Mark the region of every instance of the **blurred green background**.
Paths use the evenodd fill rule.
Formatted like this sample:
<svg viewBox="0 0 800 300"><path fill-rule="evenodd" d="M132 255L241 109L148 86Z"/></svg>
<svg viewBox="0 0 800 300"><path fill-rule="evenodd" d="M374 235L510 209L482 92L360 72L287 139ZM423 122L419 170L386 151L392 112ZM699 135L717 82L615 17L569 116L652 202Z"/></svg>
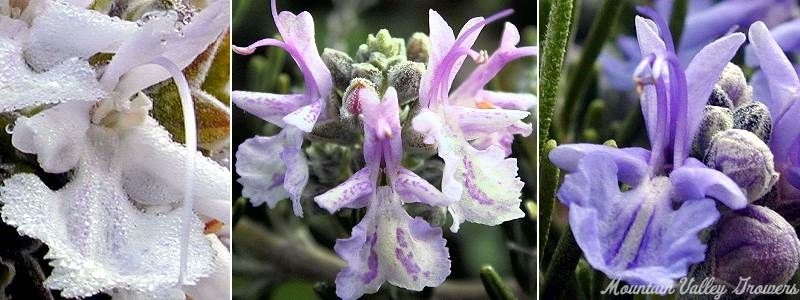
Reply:
<svg viewBox="0 0 800 300"><path fill-rule="evenodd" d="M303 220L293 216L288 200L281 201L276 209L270 210L265 206L253 207L240 197L241 186L234 181L235 216L239 218L234 233L234 268L233 273L234 299L305 299L328 298L333 291L331 276L338 272L336 258L332 250L335 239L348 237L352 226L357 222L357 216L333 216L317 211L307 211ZM333 48L354 55L357 46L365 42L367 34L374 33L383 28L388 29L393 37L406 39L415 32L428 33L428 9L437 10L457 32L468 19L478 16L487 16L506 8L513 8L516 12L511 17L488 26L483 30L474 48L492 52L497 47L505 20L514 23L521 31L524 45L536 44L536 1L431 1L427 0L407 1L350 0L334 1L302 1L277 1L278 11L288 10L295 14L308 10L314 16L318 49ZM445 224L444 231L452 262L451 275L443 286L414 293L384 285L379 293L365 296L370 299L400 299L451 298L455 296L476 299L488 298L479 278L480 267L491 264L520 297L534 299L536 284L536 226L531 218L523 218L494 227L464 223L457 235L450 233ZM262 49L250 56L233 55L233 90L241 90L286 93L289 86L302 85L302 77L291 59L282 50L275 48ZM245 46L262 38L275 36L277 32L270 13L268 0L233 0L232 41L234 45ZM535 59L524 59L509 65L491 85L492 89L519 92L535 92ZM515 140L513 157L519 158L520 176L526 184L522 199L534 201L536 193L536 136ZM271 135L277 132L275 127L234 107L233 116L233 140L234 154L238 145L254 135ZM474 64L466 63L458 78L468 75Z"/></svg>

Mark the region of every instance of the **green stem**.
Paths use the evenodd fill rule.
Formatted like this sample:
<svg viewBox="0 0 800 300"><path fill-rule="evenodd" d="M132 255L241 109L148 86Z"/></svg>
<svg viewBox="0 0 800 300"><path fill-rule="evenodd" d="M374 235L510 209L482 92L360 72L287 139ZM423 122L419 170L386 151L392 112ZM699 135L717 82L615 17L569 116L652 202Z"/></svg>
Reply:
<svg viewBox="0 0 800 300"><path fill-rule="evenodd" d="M582 253L575 240L569 225L567 225L560 240L559 241L545 275L541 297L541 299L558 299L565 290L575 275L575 270Z"/></svg>
<svg viewBox="0 0 800 300"><path fill-rule="evenodd" d="M548 156L551 150L557 147L557 143L553 140L549 140L543 147L542 159L540 162L540 168L539 211L539 250L539 257L544 257L544 252L547 245L552 213L555 202L555 195L557 188L559 176L559 169L549 161Z"/></svg>
<svg viewBox="0 0 800 300"><path fill-rule="evenodd" d="M625 2L624 0L606 0L590 28L586 40L583 44L583 52L578 62L569 74L565 100L561 115L562 117L560 124L561 129L567 131L572 127L572 120L575 116L576 105L583 97L589 85L593 67L605 43L610 36L613 28Z"/></svg>
<svg viewBox="0 0 800 300"><path fill-rule="evenodd" d="M554 114L559 82L562 72L567 43L570 33L571 17L574 9L572 0L552 0L551 7L549 14L545 38L542 49L542 63L540 71L540 108L539 131L539 141L540 149L549 136L550 125Z"/></svg>
<svg viewBox="0 0 800 300"><path fill-rule="evenodd" d="M675 50L679 49L679 46L684 26L688 8L688 0L675 0L673 3L669 25L672 34Z"/></svg>

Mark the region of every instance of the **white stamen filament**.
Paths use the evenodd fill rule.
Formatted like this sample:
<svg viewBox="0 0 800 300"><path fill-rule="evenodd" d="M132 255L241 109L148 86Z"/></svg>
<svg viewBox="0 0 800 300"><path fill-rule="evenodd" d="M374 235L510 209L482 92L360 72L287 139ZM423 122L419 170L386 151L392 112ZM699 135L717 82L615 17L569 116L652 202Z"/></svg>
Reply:
<svg viewBox="0 0 800 300"><path fill-rule="evenodd" d="M171 61L163 57L157 57L151 62L164 68L171 74L176 85L177 85L182 107L184 128L185 135L186 157L184 191L184 198L182 210L183 216L183 226L182 230L184 234L181 238L180 261L180 268L179 277L177 285L181 286L185 278L187 271L189 234L190 230L190 220L192 215L193 199L193 182L195 161L194 159L197 146L197 139L196 124L194 106L189 86L187 81L181 70Z"/></svg>

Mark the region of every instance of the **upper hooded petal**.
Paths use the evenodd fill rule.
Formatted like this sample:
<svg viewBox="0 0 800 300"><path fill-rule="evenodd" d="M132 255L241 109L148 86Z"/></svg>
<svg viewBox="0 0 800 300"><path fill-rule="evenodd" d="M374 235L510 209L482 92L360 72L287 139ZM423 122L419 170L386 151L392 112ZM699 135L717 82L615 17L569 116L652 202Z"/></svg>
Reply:
<svg viewBox="0 0 800 300"><path fill-rule="evenodd" d="M688 133L686 136L689 140L683 144L687 147L687 149L691 147L691 142L699 125L703 115L703 107L707 104L708 99L724 68L731 60L745 40L744 34L738 33L734 33L721 38L705 46L691 61L685 71L687 83L688 108L687 125ZM686 149L683 153L688 153Z"/></svg>
<svg viewBox="0 0 800 300"><path fill-rule="evenodd" d="M172 62L181 69L187 66L226 30L229 19L229 0L217 0L211 2L186 25L176 31L176 20L170 17L156 18L146 23L132 36L124 41L108 65L100 81L102 86L108 91L115 90L117 98L125 100L138 91L171 77L169 73L160 66L151 64L155 58L162 57Z"/></svg>

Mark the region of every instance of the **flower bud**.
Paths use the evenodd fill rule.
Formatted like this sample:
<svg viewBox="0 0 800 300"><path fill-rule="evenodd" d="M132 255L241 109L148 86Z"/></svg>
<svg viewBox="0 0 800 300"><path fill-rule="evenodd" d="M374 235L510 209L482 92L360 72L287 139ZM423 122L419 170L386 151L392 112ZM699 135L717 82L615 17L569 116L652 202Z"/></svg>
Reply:
<svg viewBox="0 0 800 300"><path fill-rule="evenodd" d="M419 88L422 75L425 70L425 65L421 63L409 61L404 61L390 68L388 74L388 84L396 89L398 93L400 106L417 98L419 94Z"/></svg>
<svg viewBox="0 0 800 300"><path fill-rule="evenodd" d="M747 84L747 82L742 70L736 65L732 63L728 63L720 75L718 82L716 83L716 87L720 87L728 96L732 103L732 108L736 108L750 101L751 97L751 93L750 88Z"/></svg>
<svg viewBox="0 0 800 300"><path fill-rule="evenodd" d="M340 119L345 122L351 124L357 124L358 115L361 113L361 98L359 94L361 89L372 89L374 92L376 89L375 85L370 81L362 78L353 78L343 95L342 102L340 109Z"/></svg>
<svg viewBox="0 0 800 300"><path fill-rule="evenodd" d="M752 101L736 109L733 114L733 127L737 129L747 130L753 133L766 143L769 142L772 126L772 122L770 113L767 107L762 103L758 101Z"/></svg>
<svg viewBox="0 0 800 300"><path fill-rule="evenodd" d="M732 128L733 126L732 114L728 108L710 105L706 105L703 113L703 117L694 138L692 146L692 156L698 158L703 158L710 143L713 136L718 133Z"/></svg>
<svg viewBox="0 0 800 300"><path fill-rule="evenodd" d="M774 167L773 155L767 145L754 134L748 131L737 129L730 129L716 134L712 139L704 161L707 166L719 170L733 180L740 188L744 189L749 201L753 202L769 192L772 187L777 181L779 176Z"/></svg>
<svg viewBox="0 0 800 300"><path fill-rule="evenodd" d="M382 85L384 77L381 70L369 63L357 63L352 65L351 79L352 77L353 79L360 78L365 79L371 82L376 88ZM352 86L352 80L350 84Z"/></svg>
<svg viewBox="0 0 800 300"><path fill-rule="evenodd" d="M405 57L405 40L398 38L392 38L388 30L382 28L376 35L369 34L366 43L359 46L357 52L357 56L361 62L366 62L372 57L372 53L381 53L387 58L391 58L397 56L401 56Z"/></svg>
<svg viewBox="0 0 800 300"><path fill-rule="evenodd" d="M321 57L326 67L330 70L335 87L343 91L348 85L351 79L352 67L353 61L348 54L340 51L328 48L325 48L322 53Z"/></svg>
<svg viewBox="0 0 800 300"><path fill-rule="evenodd" d="M777 213L763 206L749 205L746 208L725 213L718 222L709 243L709 256L707 261L710 266L711 275L733 285L738 285L740 278L750 277L749 284L754 285L779 285L787 283L795 272L800 262L800 242L792 226Z"/></svg>
<svg viewBox="0 0 800 300"><path fill-rule="evenodd" d="M719 86L716 84L707 102L707 106L708 105L720 107L731 109L733 108L733 104L731 100L725 91Z"/></svg>
<svg viewBox="0 0 800 300"><path fill-rule="evenodd" d="M428 36L423 33L417 32L410 37L408 42L407 55L408 60L421 63L426 63L428 62L430 47L430 40Z"/></svg>

